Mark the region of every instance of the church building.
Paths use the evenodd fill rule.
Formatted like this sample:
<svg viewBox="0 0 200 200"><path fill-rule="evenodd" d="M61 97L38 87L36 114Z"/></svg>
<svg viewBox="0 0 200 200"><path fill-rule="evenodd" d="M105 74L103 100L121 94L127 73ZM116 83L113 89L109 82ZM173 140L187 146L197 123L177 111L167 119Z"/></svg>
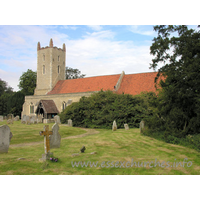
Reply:
<svg viewBox="0 0 200 200"><path fill-rule="evenodd" d="M124 70L121 74L101 76L65 80L66 54L66 48L64 43L61 49L53 46L53 41L51 38L49 46L43 47L40 46L40 42L38 42L37 49L37 79L36 88L33 96L26 96L22 111L21 116L26 115L32 116L33 115L38 115L42 114L44 118L44 123L50 122L53 117L61 112L69 105L74 102L78 102L82 96L89 97L93 93L97 92L101 90L110 90L117 93L122 94L122 93L127 94L135 95L139 94L144 91L150 92L151 91L155 91L155 87L154 80L156 76L157 72L153 72L133 74L125 74Z"/></svg>

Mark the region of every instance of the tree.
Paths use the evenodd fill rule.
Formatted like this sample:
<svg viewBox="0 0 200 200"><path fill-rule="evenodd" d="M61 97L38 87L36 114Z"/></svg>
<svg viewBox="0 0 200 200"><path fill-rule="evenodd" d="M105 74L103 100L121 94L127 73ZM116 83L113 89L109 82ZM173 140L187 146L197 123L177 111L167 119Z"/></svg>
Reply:
<svg viewBox="0 0 200 200"><path fill-rule="evenodd" d="M34 94L34 90L36 87L37 72L33 72L32 70L28 69L26 73L25 71L20 78L19 81L20 81L18 86L20 90L25 94L23 95L32 95Z"/></svg>
<svg viewBox="0 0 200 200"><path fill-rule="evenodd" d="M159 100L158 99L159 104L156 106L160 109L158 114L160 120L162 120L166 127L173 130L178 138L188 134L194 134L200 132L200 59L200 30L188 29L188 27L183 25L175 26L168 26L162 25L160 26L154 26L154 30L158 32L158 36L153 39L153 43L149 50L154 57L150 68L157 69L159 64L163 65L158 71L157 79L161 76L163 76L165 80L160 81L161 90L158 96Z"/></svg>
<svg viewBox="0 0 200 200"><path fill-rule="evenodd" d="M66 79L73 79L84 78L85 76L85 74L81 74L81 71L77 69L69 68L71 67L66 67Z"/></svg>
<svg viewBox="0 0 200 200"><path fill-rule="evenodd" d="M8 86L7 82L6 82L1 79L0 80L0 96L4 94L5 93L9 93L9 94L13 92L13 88L12 88L9 86Z"/></svg>

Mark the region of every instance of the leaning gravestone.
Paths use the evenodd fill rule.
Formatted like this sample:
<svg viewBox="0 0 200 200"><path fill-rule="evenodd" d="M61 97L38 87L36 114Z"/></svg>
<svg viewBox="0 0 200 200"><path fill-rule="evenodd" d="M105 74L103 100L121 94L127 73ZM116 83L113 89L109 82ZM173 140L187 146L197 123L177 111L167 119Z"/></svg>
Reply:
<svg viewBox="0 0 200 200"><path fill-rule="evenodd" d="M129 130L129 128L128 124L124 124L125 130Z"/></svg>
<svg viewBox="0 0 200 200"><path fill-rule="evenodd" d="M72 127L73 126L72 121L70 118L68 121L68 126Z"/></svg>
<svg viewBox="0 0 200 200"><path fill-rule="evenodd" d="M54 117L55 123L60 124L61 124L60 119L61 118L57 115L55 116Z"/></svg>
<svg viewBox="0 0 200 200"><path fill-rule="evenodd" d="M115 120L114 119L112 127L112 131L116 131L117 129L117 125Z"/></svg>
<svg viewBox="0 0 200 200"><path fill-rule="evenodd" d="M52 127L52 130L53 134L49 136L50 145L50 149L53 148L60 148L61 138L61 137L58 131L59 131L59 126L56 122Z"/></svg>
<svg viewBox="0 0 200 200"><path fill-rule="evenodd" d="M10 131L10 128L6 125L2 125L4 126L0 126L0 153L7 153L9 148L10 141L13 135L12 134Z"/></svg>
<svg viewBox="0 0 200 200"><path fill-rule="evenodd" d="M0 119L0 121L3 121L3 116L1 114Z"/></svg>
<svg viewBox="0 0 200 200"><path fill-rule="evenodd" d="M142 120L140 123L140 133L143 133L144 131L145 122Z"/></svg>
<svg viewBox="0 0 200 200"><path fill-rule="evenodd" d="M37 123L37 119L36 116L31 116L30 119L30 123L33 124Z"/></svg>
<svg viewBox="0 0 200 200"><path fill-rule="evenodd" d="M23 115L21 121L22 124L25 124L26 122L26 115Z"/></svg>

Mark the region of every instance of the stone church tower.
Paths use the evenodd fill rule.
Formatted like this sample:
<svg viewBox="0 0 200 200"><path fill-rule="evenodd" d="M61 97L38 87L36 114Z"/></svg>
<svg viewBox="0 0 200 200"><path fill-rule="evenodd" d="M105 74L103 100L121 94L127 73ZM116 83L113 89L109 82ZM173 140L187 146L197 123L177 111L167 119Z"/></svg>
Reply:
<svg viewBox="0 0 200 200"><path fill-rule="evenodd" d="M40 42L38 42L37 49L37 79L36 88L34 94L35 95L44 95L51 91L58 81L59 80L65 80L65 67L66 53L66 49L65 44L63 44L63 48L58 48L53 46L53 41L51 38L49 46L44 47L40 48Z"/></svg>

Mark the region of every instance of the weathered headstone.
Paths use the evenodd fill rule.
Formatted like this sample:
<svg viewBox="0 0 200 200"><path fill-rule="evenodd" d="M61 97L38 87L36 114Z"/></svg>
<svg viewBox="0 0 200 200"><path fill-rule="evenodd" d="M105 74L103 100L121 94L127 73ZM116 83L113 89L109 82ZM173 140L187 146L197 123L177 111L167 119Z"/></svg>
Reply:
<svg viewBox="0 0 200 200"><path fill-rule="evenodd" d="M144 132L145 122L142 120L140 123L140 133L143 133Z"/></svg>
<svg viewBox="0 0 200 200"><path fill-rule="evenodd" d="M13 114L8 114L7 117L7 121L9 119L13 120L14 118Z"/></svg>
<svg viewBox="0 0 200 200"><path fill-rule="evenodd" d="M7 122L7 124L13 124L13 120L12 119L8 119Z"/></svg>
<svg viewBox="0 0 200 200"><path fill-rule="evenodd" d="M124 124L125 130L129 130L129 128L128 124Z"/></svg>
<svg viewBox="0 0 200 200"><path fill-rule="evenodd" d="M33 124L37 123L37 119L36 116L31 116L30 119L30 123Z"/></svg>
<svg viewBox="0 0 200 200"><path fill-rule="evenodd" d="M3 125L1 126L0 127L0 153L7 153L9 148L10 141L13 135L12 134L10 131L10 129L7 125Z"/></svg>
<svg viewBox="0 0 200 200"><path fill-rule="evenodd" d="M26 115L23 115L21 121L22 124L25 124L26 122Z"/></svg>
<svg viewBox="0 0 200 200"><path fill-rule="evenodd" d="M52 130L53 134L49 136L50 144L50 149L55 148L60 148L61 138L61 137L58 131L59 131L59 126L56 122L52 127Z"/></svg>
<svg viewBox="0 0 200 200"><path fill-rule="evenodd" d="M14 119L14 121L19 121L19 116L16 116Z"/></svg>
<svg viewBox="0 0 200 200"><path fill-rule="evenodd" d="M73 126L72 121L70 118L68 121L68 126L72 127Z"/></svg>
<svg viewBox="0 0 200 200"><path fill-rule="evenodd" d="M57 115L55 116L54 117L55 123L61 124L60 119L61 118Z"/></svg>
<svg viewBox="0 0 200 200"><path fill-rule="evenodd" d="M3 117L4 116L0 115L0 121L3 121Z"/></svg>
<svg viewBox="0 0 200 200"><path fill-rule="evenodd" d="M53 134L53 132L51 131L49 131L49 125L45 125L44 127L44 131L42 131L41 130L40 135L44 135L44 144L45 154L42 154L42 158L39 160L44 161L45 161L54 155L52 154L54 153L50 153L50 145L49 136Z"/></svg>
<svg viewBox="0 0 200 200"><path fill-rule="evenodd" d="M117 125L115 120L114 119L112 127L112 131L116 131L117 129Z"/></svg>
<svg viewBox="0 0 200 200"><path fill-rule="evenodd" d="M37 123L42 123L43 121L43 117L41 113L39 116L38 114Z"/></svg>
<svg viewBox="0 0 200 200"><path fill-rule="evenodd" d="M31 124L30 117L31 116L26 116L26 124L29 125Z"/></svg>

